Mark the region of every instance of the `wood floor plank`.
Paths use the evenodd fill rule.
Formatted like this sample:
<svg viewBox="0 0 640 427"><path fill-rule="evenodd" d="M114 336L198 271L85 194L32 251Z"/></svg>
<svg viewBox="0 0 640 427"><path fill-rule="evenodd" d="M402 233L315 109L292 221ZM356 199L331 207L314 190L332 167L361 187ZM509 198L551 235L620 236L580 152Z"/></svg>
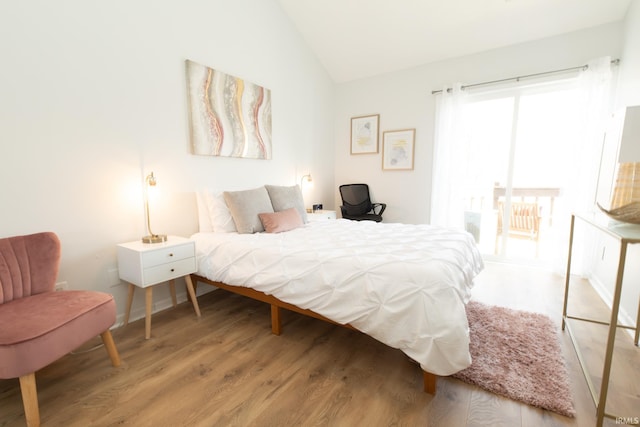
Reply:
<svg viewBox="0 0 640 427"><path fill-rule="evenodd" d="M468 418L471 395L474 389L472 386L469 386L456 379L450 378L444 378L438 380L438 390L436 395L429 406L428 426L466 426L468 422Z"/></svg>
<svg viewBox="0 0 640 427"><path fill-rule="evenodd" d="M114 369L98 338L35 374L43 426L260 426L316 425L321 426L425 426L444 427L475 426L594 426L595 410L571 343L566 334L559 335L569 374L577 418L567 418L496 396L455 379L440 378L436 397L422 392L422 374L420 368L399 351L390 348L363 334L283 310L283 335L271 335L270 310L268 305L222 291L216 291L199 297L202 317L197 319L189 302L153 315L152 339L144 340L144 319L112 331L123 365ZM560 324L563 292L563 277L547 272L518 266L489 263L478 279L472 295L474 300L547 314ZM614 359L611 405L624 411L624 416L637 416L640 351L623 332L619 338L621 343ZM0 380L0 427L25 425L18 380ZM589 286L577 280L575 288L576 311L606 316L607 309ZM578 326L589 365L602 364L603 336L588 327ZM596 368L595 379L602 374Z"/></svg>
<svg viewBox="0 0 640 427"><path fill-rule="evenodd" d="M505 427L518 426L522 426L521 413L522 405L511 400L485 391L480 389L475 389L471 396L467 426L471 427L480 426Z"/></svg>

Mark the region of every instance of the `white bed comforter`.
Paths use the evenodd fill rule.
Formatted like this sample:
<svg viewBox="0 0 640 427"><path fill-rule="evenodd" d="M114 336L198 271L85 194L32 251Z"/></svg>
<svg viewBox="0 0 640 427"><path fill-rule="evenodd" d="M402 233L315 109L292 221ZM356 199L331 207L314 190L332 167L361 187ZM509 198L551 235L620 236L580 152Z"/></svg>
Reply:
<svg viewBox="0 0 640 427"><path fill-rule="evenodd" d="M439 375L449 375L470 366L469 332L465 306L469 299L474 276L482 270L483 263L472 236L464 231L429 226L339 220L314 222L294 230L276 234L198 233L191 237L196 241L199 274L209 279L232 285L250 287L305 309L309 309L341 324L348 324L392 347L400 349L411 358L419 362L424 370Z"/></svg>

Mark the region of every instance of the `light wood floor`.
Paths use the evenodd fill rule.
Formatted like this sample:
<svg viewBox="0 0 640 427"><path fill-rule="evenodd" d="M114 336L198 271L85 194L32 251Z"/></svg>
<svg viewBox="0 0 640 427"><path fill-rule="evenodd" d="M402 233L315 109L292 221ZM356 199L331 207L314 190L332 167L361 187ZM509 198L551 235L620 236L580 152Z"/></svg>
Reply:
<svg viewBox="0 0 640 427"><path fill-rule="evenodd" d="M43 426L433 426L594 426L595 409L566 332L560 337L570 373L577 418L571 419L496 396L454 379L440 378L436 397L421 392L421 371L402 354L360 333L288 312L284 313L284 332L280 337L270 334L269 306L221 290L199 297L202 319L197 319L189 302L154 315L151 340L144 340L144 321L137 321L113 331L123 362L120 368L112 368L104 348L90 349L100 343L98 338L36 374ZM472 298L483 302L546 313L560 324L563 289L563 277L542 271L499 264L489 264L477 279ZM619 334L611 401L628 417L640 416L639 349L632 346L629 335ZM0 426L24 425L18 380L0 380ZM584 353L594 367L595 378L601 375L603 326L578 329L585 343ZM600 313L604 307L588 285L577 281L572 309ZM606 425L617 425L611 419Z"/></svg>

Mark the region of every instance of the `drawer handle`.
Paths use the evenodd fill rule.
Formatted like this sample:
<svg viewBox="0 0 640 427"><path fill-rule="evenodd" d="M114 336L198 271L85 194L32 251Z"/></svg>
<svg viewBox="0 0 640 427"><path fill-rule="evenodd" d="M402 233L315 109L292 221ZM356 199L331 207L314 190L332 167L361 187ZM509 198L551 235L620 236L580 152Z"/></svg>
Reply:
<svg viewBox="0 0 640 427"><path fill-rule="evenodd" d="M173 268L172 267L170 271L173 272L176 270Z"/></svg>
<svg viewBox="0 0 640 427"><path fill-rule="evenodd" d="M169 257L173 257L175 255L173 253L169 253Z"/></svg>

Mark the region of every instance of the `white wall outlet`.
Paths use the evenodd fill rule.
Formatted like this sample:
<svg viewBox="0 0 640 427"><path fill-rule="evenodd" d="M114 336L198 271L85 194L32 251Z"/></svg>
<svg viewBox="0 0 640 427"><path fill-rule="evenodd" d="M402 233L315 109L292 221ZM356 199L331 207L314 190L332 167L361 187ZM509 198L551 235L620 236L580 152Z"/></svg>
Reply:
<svg viewBox="0 0 640 427"><path fill-rule="evenodd" d="M55 291L69 290L68 289L68 284L66 281L62 281L55 284Z"/></svg>
<svg viewBox="0 0 640 427"><path fill-rule="evenodd" d="M116 268L109 268L107 271L107 277L108 285L109 287L113 287L117 286L121 284L121 281L119 275L119 270Z"/></svg>

